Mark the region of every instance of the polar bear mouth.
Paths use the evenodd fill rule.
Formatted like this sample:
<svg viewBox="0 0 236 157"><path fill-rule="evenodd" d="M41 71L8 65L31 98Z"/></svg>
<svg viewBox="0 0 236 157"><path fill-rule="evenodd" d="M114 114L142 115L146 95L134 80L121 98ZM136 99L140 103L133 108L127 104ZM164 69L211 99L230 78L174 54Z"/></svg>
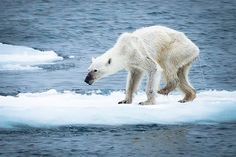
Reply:
<svg viewBox="0 0 236 157"><path fill-rule="evenodd" d="M94 80L88 80L90 81L86 80L85 81L88 85L92 85L94 82Z"/></svg>
<svg viewBox="0 0 236 157"><path fill-rule="evenodd" d="M88 85L92 85L94 82L95 81L91 79L89 80L90 79L85 79L84 83L85 81ZM86 78L87 78L87 77L86 76Z"/></svg>

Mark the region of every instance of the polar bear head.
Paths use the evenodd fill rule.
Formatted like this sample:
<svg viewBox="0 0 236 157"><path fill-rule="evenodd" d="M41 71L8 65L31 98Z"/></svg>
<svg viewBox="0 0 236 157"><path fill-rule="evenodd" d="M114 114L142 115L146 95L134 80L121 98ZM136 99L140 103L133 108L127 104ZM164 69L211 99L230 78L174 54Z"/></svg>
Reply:
<svg viewBox="0 0 236 157"><path fill-rule="evenodd" d="M114 46L106 52L100 56L96 58L92 58L92 63L88 69L89 71L85 79L85 82L90 85L94 83L95 81L105 77L109 75L113 74L123 69L127 68L129 61L130 55L134 49L131 43L132 39L132 35L129 33L125 33L121 35Z"/></svg>
<svg viewBox="0 0 236 157"><path fill-rule="evenodd" d="M100 79L104 77L113 73L115 73L115 68L111 68L114 67L113 60L115 60L111 57L107 57L101 56L97 58L92 58L92 63L89 68L88 67L89 72L86 77L85 82L89 84L90 85L94 83L95 81Z"/></svg>

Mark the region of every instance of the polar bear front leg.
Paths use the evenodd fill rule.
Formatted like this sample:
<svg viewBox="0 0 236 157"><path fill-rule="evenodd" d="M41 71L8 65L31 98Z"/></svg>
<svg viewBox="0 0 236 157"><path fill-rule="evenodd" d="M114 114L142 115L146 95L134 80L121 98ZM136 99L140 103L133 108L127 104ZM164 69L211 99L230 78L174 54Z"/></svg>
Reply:
<svg viewBox="0 0 236 157"><path fill-rule="evenodd" d="M128 74L126 89L126 96L124 100L118 102L118 104L130 104L132 103L133 93L136 92L137 89L140 81L142 77L143 72L141 70L137 69L131 69Z"/></svg>
<svg viewBox="0 0 236 157"><path fill-rule="evenodd" d="M155 91L156 91L158 86L159 86L161 78L161 71L160 71L157 69L153 70L148 72L148 81L146 89L147 100L143 102L140 102L139 105L152 105L156 103L155 96L156 96Z"/></svg>

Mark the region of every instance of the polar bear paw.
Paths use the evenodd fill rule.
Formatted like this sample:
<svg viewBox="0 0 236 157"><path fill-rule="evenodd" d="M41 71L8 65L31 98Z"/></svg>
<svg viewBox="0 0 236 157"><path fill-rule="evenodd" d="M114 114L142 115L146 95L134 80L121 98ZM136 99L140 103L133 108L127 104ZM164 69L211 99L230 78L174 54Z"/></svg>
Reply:
<svg viewBox="0 0 236 157"><path fill-rule="evenodd" d="M177 101L180 103L186 103L188 101L184 99L182 100Z"/></svg>
<svg viewBox="0 0 236 157"><path fill-rule="evenodd" d="M164 88L160 90L159 89L158 94L167 95L168 95L170 91L168 89Z"/></svg>
<svg viewBox="0 0 236 157"><path fill-rule="evenodd" d="M148 101L140 102L139 101L139 105L154 105L155 103L155 101L154 101L146 100Z"/></svg>
<svg viewBox="0 0 236 157"><path fill-rule="evenodd" d="M131 104L132 102L132 101L125 99L126 100L119 101L118 104Z"/></svg>

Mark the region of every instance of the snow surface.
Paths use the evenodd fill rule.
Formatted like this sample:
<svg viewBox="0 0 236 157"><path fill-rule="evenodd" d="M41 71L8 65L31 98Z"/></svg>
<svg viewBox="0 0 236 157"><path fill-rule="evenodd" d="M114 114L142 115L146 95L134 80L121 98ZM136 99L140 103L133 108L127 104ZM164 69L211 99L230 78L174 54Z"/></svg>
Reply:
<svg viewBox="0 0 236 157"><path fill-rule="evenodd" d="M50 90L42 93L22 93L16 96L0 96L0 128L11 127L17 125L26 125L36 127L51 126L74 125L112 125L135 124L166 124L199 123L207 124L236 121L236 91L203 91L199 93L197 98L192 102L183 104L176 102L183 96L179 95L171 95L167 96L157 95L157 105L141 106L137 102L145 100L145 93L138 93L135 97L135 102L132 104L118 104L116 103L124 97L124 92L113 92L109 95L102 95L98 94L84 95L68 91L61 93L54 90Z"/></svg>
<svg viewBox="0 0 236 157"><path fill-rule="evenodd" d="M13 45L5 44L0 43L0 70L32 70L41 69L35 65L50 63L55 62L53 61L63 60L63 57L58 56L54 51L40 51L29 47L21 46L17 46Z"/></svg>

